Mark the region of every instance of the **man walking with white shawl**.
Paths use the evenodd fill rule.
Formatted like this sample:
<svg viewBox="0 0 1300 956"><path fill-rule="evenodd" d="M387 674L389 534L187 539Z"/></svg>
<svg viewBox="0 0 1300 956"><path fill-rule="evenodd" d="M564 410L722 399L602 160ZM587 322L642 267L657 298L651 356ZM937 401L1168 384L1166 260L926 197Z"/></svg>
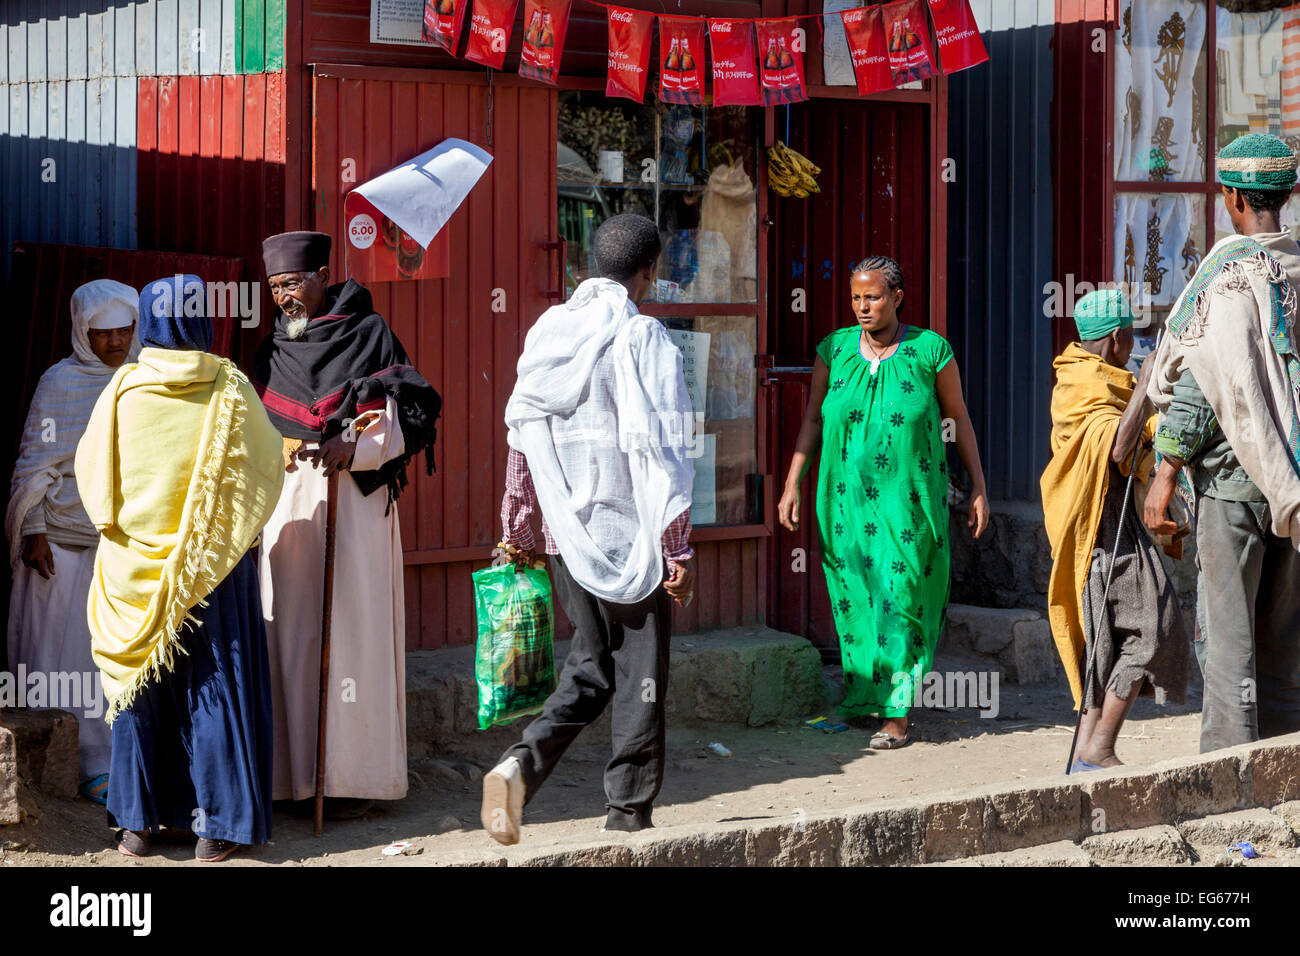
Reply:
<svg viewBox="0 0 1300 956"><path fill-rule="evenodd" d="M1197 655L1205 680L1200 747L1203 752L1300 730L1300 456L1300 360L1293 340L1300 275L1300 247L1280 226L1279 211L1296 182L1297 159L1279 138L1251 133L1226 146L1216 159L1225 205L1237 234L1216 243L1171 312L1148 394L1162 415L1155 445L1163 459L1148 496L1143 519L1154 533L1171 533L1174 524L1165 514L1180 470L1187 466L1195 490L1199 568Z"/></svg>
<svg viewBox="0 0 1300 956"><path fill-rule="evenodd" d="M506 410L510 453L502 516L505 551L519 560L531 561L534 541L528 519L539 502L555 592L576 631L557 686L542 712L484 781L482 821L492 838L506 845L518 842L523 804L534 797L571 742L612 703L612 756L605 773L608 830L635 831L651 826L652 804L662 785L672 597L684 606L693 597L689 510L695 469L687 453L694 418L682 370L682 358L663 325L635 308L653 286L661 245L656 225L644 217L627 214L609 218L597 231L593 247L600 277L583 282L568 302L545 312L528 334L518 366L518 380Z"/></svg>
<svg viewBox="0 0 1300 956"><path fill-rule="evenodd" d="M7 629L11 666L30 675L42 674L47 687L74 687L81 691L81 701L48 700L49 705L72 709L78 702L81 794L100 804L106 803L110 760L110 737L91 648L86 608L99 533L85 512L74 472L74 456L98 398L123 362L134 361L139 349L136 332L138 294L131 286L102 278L80 286L71 296L72 354L45 371L36 390L25 425L5 520L14 582Z"/></svg>

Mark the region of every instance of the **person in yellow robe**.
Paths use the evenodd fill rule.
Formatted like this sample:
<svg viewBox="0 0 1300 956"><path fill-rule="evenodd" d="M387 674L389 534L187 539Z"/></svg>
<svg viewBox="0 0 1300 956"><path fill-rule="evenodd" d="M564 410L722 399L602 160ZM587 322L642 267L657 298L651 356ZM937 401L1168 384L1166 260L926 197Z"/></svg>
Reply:
<svg viewBox="0 0 1300 956"><path fill-rule="evenodd" d="M1127 478L1136 442L1144 444L1135 475L1143 481L1152 468L1155 416L1147 417L1147 400L1130 401L1136 391L1143 396L1154 365L1145 361L1138 382L1126 368L1133 345L1133 314L1120 290L1101 290L1086 295L1076 304L1074 317L1081 341L1071 343L1054 362L1057 379L1052 398L1052 459L1039 481L1053 561L1048 597L1050 622L1076 706L1084 708L1071 773L1119 765L1114 743L1134 701L1141 693L1179 702L1184 700L1190 635L1158 549L1140 519L1136 485L1126 501ZM1108 596L1105 583L1114 561L1114 571Z"/></svg>

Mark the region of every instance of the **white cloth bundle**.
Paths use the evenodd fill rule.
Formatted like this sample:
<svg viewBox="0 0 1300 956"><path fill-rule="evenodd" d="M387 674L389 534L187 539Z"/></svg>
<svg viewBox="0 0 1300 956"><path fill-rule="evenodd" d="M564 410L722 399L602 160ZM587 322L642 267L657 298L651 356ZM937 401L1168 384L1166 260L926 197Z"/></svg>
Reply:
<svg viewBox="0 0 1300 956"><path fill-rule="evenodd" d="M695 421L684 378L681 355L661 323L638 312L621 284L605 278L583 281L568 302L547 310L530 330L518 366L518 379L505 413L510 445L525 454L543 514L569 571L581 586L597 597L619 603L635 603L650 595L662 580L661 538L668 525L690 505L695 467L688 456Z"/></svg>

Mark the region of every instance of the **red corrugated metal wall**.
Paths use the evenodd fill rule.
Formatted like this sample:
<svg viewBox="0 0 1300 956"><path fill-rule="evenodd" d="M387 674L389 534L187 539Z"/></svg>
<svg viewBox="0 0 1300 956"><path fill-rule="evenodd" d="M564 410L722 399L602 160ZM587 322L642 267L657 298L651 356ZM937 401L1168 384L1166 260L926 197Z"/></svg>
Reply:
<svg viewBox="0 0 1300 956"><path fill-rule="evenodd" d="M140 246L237 257L245 262L241 279L261 284L260 324L238 329L231 353L245 368L260 341L270 330L275 308L263 280L260 249L263 238L285 230L285 74L279 73L233 75L141 77L138 82L138 229Z"/></svg>

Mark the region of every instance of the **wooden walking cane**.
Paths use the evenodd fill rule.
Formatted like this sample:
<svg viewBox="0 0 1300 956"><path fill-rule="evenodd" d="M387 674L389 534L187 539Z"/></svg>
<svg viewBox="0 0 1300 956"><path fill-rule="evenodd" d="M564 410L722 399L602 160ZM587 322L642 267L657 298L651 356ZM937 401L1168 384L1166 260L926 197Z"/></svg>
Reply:
<svg viewBox="0 0 1300 956"><path fill-rule="evenodd" d="M320 690L319 694L314 815L314 836L319 837L323 835L325 770L326 766L326 733L329 685L330 646L336 527L338 471L334 471L327 479L327 494L321 641L320 672Z"/></svg>

